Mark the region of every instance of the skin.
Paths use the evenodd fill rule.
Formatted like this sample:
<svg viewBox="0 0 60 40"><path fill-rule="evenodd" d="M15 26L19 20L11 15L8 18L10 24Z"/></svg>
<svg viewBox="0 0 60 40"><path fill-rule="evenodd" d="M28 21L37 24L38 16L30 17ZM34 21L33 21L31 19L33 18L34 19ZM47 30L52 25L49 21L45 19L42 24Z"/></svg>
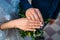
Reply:
<svg viewBox="0 0 60 40"><path fill-rule="evenodd" d="M9 22L2 24L0 29L4 30L5 29L16 28L26 31L35 31L35 29L39 29L42 25L43 27L42 22L43 24L43 19L41 15L41 13L38 9L34 8L31 8L27 10L26 13L26 18L24 18L13 20Z"/></svg>
<svg viewBox="0 0 60 40"><path fill-rule="evenodd" d="M54 23L55 23L55 19L50 19L49 23L50 25Z"/></svg>
<svg viewBox="0 0 60 40"><path fill-rule="evenodd" d="M35 21L36 20L41 22L40 26L42 27L44 22L40 11L38 10L40 9L34 8L29 8L26 12L26 16L28 20L34 20ZM50 19L49 23L50 25L54 23L55 21L55 19Z"/></svg>
<svg viewBox="0 0 60 40"><path fill-rule="evenodd" d="M35 8L31 8L27 10L25 14L26 16L26 18L24 18L13 20L9 22L5 23L0 26L0 29L4 30L5 29L16 28L26 31L37 31L34 29L38 29L42 27L44 22L40 11L38 10L40 9ZM53 24L55 20L53 19L51 19L49 23L49 24Z"/></svg>
<svg viewBox="0 0 60 40"><path fill-rule="evenodd" d="M37 21L41 22L41 25L39 26L43 26L44 21L43 20L41 13L39 10L40 9L34 8L29 8L26 12L26 16L28 20Z"/></svg>
<svg viewBox="0 0 60 40"><path fill-rule="evenodd" d="M9 22L5 23L1 25L1 29L4 30L5 29L16 28L26 31L37 31L34 29L39 29L40 27L41 22L40 24L39 21L31 21L30 19L30 23L27 19L28 18L21 18L19 19L13 20Z"/></svg>

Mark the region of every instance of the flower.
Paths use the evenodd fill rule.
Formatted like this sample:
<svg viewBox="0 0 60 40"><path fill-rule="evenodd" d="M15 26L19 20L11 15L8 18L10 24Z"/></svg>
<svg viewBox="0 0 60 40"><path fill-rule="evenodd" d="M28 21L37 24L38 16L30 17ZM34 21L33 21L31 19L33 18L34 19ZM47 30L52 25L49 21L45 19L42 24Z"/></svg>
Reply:
<svg viewBox="0 0 60 40"><path fill-rule="evenodd" d="M35 29L37 30L33 32L31 31L27 31L19 30L19 32L21 36L22 38L23 36L23 38L27 36L31 36L32 38L32 40L35 40L36 37L43 37L43 34L44 30L43 29L47 23L48 23L50 19L48 18L43 21L45 21L44 26L40 29ZM25 13L25 11L21 6L19 7L20 9L19 15L21 19L22 18L26 17L24 13Z"/></svg>

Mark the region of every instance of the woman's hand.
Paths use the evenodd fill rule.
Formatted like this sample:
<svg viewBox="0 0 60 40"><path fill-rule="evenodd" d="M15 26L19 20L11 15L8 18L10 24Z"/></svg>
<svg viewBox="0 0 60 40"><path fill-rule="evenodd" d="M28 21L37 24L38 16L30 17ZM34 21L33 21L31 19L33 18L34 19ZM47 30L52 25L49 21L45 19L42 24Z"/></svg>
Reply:
<svg viewBox="0 0 60 40"><path fill-rule="evenodd" d="M16 28L26 31L35 31L35 29L39 29L40 28L40 24L42 24L38 21L30 21L32 20L28 21L27 18L20 18L22 19L17 19L9 22L1 25L1 29L5 29Z"/></svg>
<svg viewBox="0 0 60 40"><path fill-rule="evenodd" d="M42 24L36 21L30 21L32 20L28 21L27 18L22 18L14 21L15 28L18 28L25 31L36 31L34 30L40 28L40 24Z"/></svg>
<svg viewBox="0 0 60 40"><path fill-rule="evenodd" d="M40 9L35 8L31 8L26 11L26 16L28 20L33 20L36 21L34 20L39 21L43 24L43 19L40 11L38 10Z"/></svg>

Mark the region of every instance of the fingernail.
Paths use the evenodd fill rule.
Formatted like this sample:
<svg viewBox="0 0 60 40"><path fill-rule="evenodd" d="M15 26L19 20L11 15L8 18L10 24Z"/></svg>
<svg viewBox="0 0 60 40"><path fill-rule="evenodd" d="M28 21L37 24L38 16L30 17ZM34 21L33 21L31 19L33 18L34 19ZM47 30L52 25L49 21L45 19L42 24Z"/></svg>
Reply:
<svg viewBox="0 0 60 40"><path fill-rule="evenodd" d="M40 25L43 26L43 24Z"/></svg>
<svg viewBox="0 0 60 40"><path fill-rule="evenodd" d="M40 26L43 26L42 22L40 22Z"/></svg>

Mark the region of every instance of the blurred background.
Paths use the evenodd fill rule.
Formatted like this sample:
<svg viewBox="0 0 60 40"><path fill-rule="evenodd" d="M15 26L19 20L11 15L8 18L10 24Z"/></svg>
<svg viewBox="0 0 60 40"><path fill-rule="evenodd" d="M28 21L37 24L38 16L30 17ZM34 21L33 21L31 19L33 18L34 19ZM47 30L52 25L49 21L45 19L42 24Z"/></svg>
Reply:
<svg viewBox="0 0 60 40"><path fill-rule="evenodd" d="M48 23L44 29L44 34L43 34L45 38L45 40L60 40L60 12L54 24L50 25ZM28 0L30 4L31 4L31 0Z"/></svg>

